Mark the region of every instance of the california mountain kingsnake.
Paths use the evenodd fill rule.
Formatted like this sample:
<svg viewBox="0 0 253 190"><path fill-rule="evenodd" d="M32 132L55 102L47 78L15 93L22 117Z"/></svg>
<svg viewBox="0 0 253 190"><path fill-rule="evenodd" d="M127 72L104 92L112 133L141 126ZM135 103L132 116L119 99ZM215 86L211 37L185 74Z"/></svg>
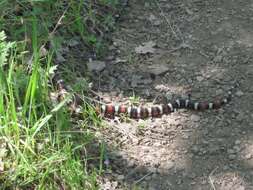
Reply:
<svg viewBox="0 0 253 190"><path fill-rule="evenodd" d="M209 102L204 101L202 102L193 101L189 98L183 99L179 99L160 105L154 105L150 107L144 106L137 106L139 107L131 106L119 105L107 104L99 103L99 106L95 106L96 110L96 113L106 117L113 118L120 115L124 114L131 118L136 119L144 119L150 117L154 118L156 117L160 117L165 114L166 115L171 113L178 109L200 110L201 111L209 109L219 109L224 105L230 102L232 96L229 90L227 97ZM73 95L68 104L70 110L76 113L80 112L80 106L84 103L83 99L79 96L75 94ZM68 92L62 79L58 79L60 80L56 80L56 85L58 93L57 100L61 101L64 100Z"/></svg>

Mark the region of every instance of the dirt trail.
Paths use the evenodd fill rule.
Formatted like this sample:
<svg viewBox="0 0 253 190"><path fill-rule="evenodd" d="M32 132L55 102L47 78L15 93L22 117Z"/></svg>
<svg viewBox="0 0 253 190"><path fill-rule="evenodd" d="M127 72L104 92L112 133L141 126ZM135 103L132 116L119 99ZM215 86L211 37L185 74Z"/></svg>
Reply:
<svg viewBox="0 0 253 190"><path fill-rule="evenodd" d="M166 94L170 96L186 95L190 91L193 99L211 99L216 96L223 95L236 83L240 84L235 91L233 101L228 105L218 111L196 112L183 110L155 120L137 121L118 123L109 122L111 126L102 131L109 148L110 168L105 176L102 189L133 189L138 186L136 189L161 190L195 190L199 189L204 190L214 189L219 190L248 190L253 189L253 70L253 2L249 0L176 0L172 1L160 0L151 1L139 0L131 0L128 14L123 17L118 30L113 35L113 44L110 48L111 53L106 59L106 67L95 84L99 90L104 92L115 101L119 97L133 95L139 96L151 101L159 94ZM135 48L151 40L157 45L150 49L153 53L146 55L136 54Z"/></svg>

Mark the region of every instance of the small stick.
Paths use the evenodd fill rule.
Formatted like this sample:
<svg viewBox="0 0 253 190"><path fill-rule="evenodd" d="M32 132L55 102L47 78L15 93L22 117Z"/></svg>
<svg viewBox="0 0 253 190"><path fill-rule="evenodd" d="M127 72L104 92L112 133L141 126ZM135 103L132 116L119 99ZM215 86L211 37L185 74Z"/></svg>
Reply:
<svg viewBox="0 0 253 190"><path fill-rule="evenodd" d="M177 39L181 39L179 37L174 30L170 22L164 13L164 12L161 7L159 3L158 4L157 0L156 1L157 6L159 9L161 14L164 18L171 30L174 35Z"/></svg>
<svg viewBox="0 0 253 190"><path fill-rule="evenodd" d="M139 183L147 177L152 174L154 173L152 171L148 173L133 183L135 184L135 185Z"/></svg>
<svg viewBox="0 0 253 190"><path fill-rule="evenodd" d="M212 176L213 174L219 167L216 167L216 169L215 167L209 175L209 180L213 190L216 190L215 186L213 182Z"/></svg>

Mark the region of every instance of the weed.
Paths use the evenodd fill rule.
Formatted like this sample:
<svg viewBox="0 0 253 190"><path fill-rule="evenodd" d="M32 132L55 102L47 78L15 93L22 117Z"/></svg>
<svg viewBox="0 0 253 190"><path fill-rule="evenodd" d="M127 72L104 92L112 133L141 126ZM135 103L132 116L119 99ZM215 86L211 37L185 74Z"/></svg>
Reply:
<svg viewBox="0 0 253 190"><path fill-rule="evenodd" d="M135 96L135 94L132 95L134 96L129 97L129 99L132 105L138 105L140 101L140 97Z"/></svg>
<svg viewBox="0 0 253 190"><path fill-rule="evenodd" d="M100 125L100 120L95 113L94 109L89 105L83 106L85 119L80 123L73 123L71 117L65 107L67 100L58 104L51 101L48 96L51 89L50 78L55 69L52 63L54 59L55 53L66 39L78 35L90 49L102 54L105 48L103 36L95 32L105 28L109 30L114 27L113 13L109 11L104 12L102 16L97 14L99 7L95 6L94 1L71 1L50 1L46 0L38 1L12 1L2 0L0 4L0 31L6 31L0 33L0 189L97 189L97 175L102 173L102 162L105 149L104 143L100 147L100 157L98 161L98 169L89 170L87 163L91 156L87 152L83 160L82 150L95 139L94 135L87 125ZM107 8L116 9L118 5L118 0L99 0L99 4ZM72 88L75 92L88 87L83 80ZM43 58L40 53L41 47L49 43L51 47ZM87 19L92 21L92 27L87 24ZM54 25L58 26L56 31Z"/></svg>
<svg viewBox="0 0 253 190"><path fill-rule="evenodd" d="M37 56L38 52L33 51L32 72L29 77L22 77L27 72L16 64L20 61L17 56L21 52L17 52L16 43L9 43L5 41L6 37L2 31L0 34L0 66L1 78L0 83L1 87L0 94L0 122L1 146L5 153L1 155L0 159L2 164L2 169L0 178L1 182L1 190L8 187L27 188L36 187L40 189L57 189L61 186L75 188L92 187L93 190L96 186L94 175L90 176L78 156L77 150L80 145L75 144L73 140L76 136L69 127L71 126L69 114L63 110L64 102L52 108L48 103L48 89L47 84L49 79L42 74L49 76L49 73L41 73L40 61ZM88 133L82 132L80 136L84 140L82 144L88 144ZM34 23L33 45L37 47L36 43L36 23ZM25 95L23 96L20 90L21 86L26 86ZM18 77L22 78L23 82L17 83ZM69 130L68 134L63 132ZM34 51L38 50L34 46Z"/></svg>
<svg viewBox="0 0 253 190"><path fill-rule="evenodd" d="M138 123L138 128L143 129L146 127L145 123L140 123L139 125Z"/></svg>

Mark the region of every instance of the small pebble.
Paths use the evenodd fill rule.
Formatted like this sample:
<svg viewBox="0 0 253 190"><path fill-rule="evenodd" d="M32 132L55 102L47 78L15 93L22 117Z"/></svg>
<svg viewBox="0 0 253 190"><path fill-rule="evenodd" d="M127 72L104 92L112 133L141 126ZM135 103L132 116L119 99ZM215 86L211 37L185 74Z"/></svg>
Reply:
<svg viewBox="0 0 253 190"><path fill-rule="evenodd" d="M227 157L231 160L233 160L237 157L236 156L235 154L231 154Z"/></svg>
<svg viewBox="0 0 253 190"><path fill-rule="evenodd" d="M252 157L252 155L250 154L246 154L245 157L247 159L251 159Z"/></svg>
<svg viewBox="0 0 253 190"><path fill-rule="evenodd" d="M240 140L236 140L235 143L237 145L241 144L241 141Z"/></svg>
<svg viewBox="0 0 253 190"><path fill-rule="evenodd" d="M190 118L192 120L190 121L197 122L200 120L200 116L193 114L193 116L192 114Z"/></svg>
<svg viewBox="0 0 253 190"><path fill-rule="evenodd" d="M123 181L125 178L125 176L123 175L117 175L117 179L120 181Z"/></svg>
<svg viewBox="0 0 253 190"><path fill-rule="evenodd" d="M236 96L240 97L244 95L244 93L240 90L239 90L235 93L236 95Z"/></svg>

